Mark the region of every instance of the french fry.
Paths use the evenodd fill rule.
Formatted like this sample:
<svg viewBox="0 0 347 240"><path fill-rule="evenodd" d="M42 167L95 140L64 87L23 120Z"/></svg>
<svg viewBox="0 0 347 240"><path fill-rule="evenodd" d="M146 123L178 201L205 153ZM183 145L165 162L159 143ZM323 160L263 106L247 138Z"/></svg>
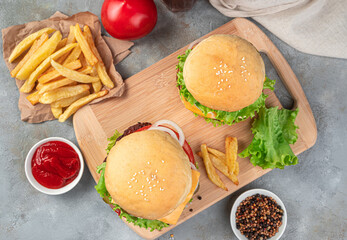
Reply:
<svg viewBox="0 0 347 240"><path fill-rule="evenodd" d="M229 190L227 188L220 178L216 172L210 159L206 144L202 144L201 147L201 151L203 160L206 170L208 177L214 184L223 189L227 191Z"/></svg>
<svg viewBox="0 0 347 240"><path fill-rule="evenodd" d="M100 81L96 82L93 82L92 85L94 92L94 93L99 92L102 88L102 82ZM97 72L95 66L93 68L93 74L92 72L91 76L97 76Z"/></svg>
<svg viewBox="0 0 347 240"><path fill-rule="evenodd" d="M50 91L45 93L40 97L39 102L45 104L50 104L59 100L77 95L85 91L90 89L90 86L86 84L81 84L79 85L66 87L62 87L57 89L54 91Z"/></svg>
<svg viewBox="0 0 347 240"><path fill-rule="evenodd" d="M226 137L225 141L226 157L226 164L228 167L230 173L234 173L236 165L237 154L238 146L237 139L234 137Z"/></svg>
<svg viewBox="0 0 347 240"><path fill-rule="evenodd" d="M41 86L40 89L36 88L39 90L39 94L43 94L43 93L57 89L61 87L66 86L72 83L76 83L76 82L67 78L63 78L63 79L56 80L48 83Z"/></svg>
<svg viewBox="0 0 347 240"><path fill-rule="evenodd" d="M88 44L96 57L97 57L98 61L98 63L96 63L96 67L98 75L102 83L107 87L111 89L114 87L114 84L110 78L106 70L105 66L99 53L97 49L93 40L93 37L91 33L90 29L86 24L84 27L84 35L88 43Z"/></svg>
<svg viewBox="0 0 347 240"><path fill-rule="evenodd" d="M39 96L38 91L36 91L32 93L26 97L28 100L32 105L37 105L35 104L39 103L40 94Z"/></svg>
<svg viewBox="0 0 347 240"><path fill-rule="evenodd" d="M81 48L78 46L80 45L76 46L63 62L62 66L63 65L65 65L76 60L80 57L81 53Z"/></svg>
<svg viewBox="0 0 347 240"><path fill-rule="evenodd" d="M97 98L99 98L104 96L109 92L106 90L102 90L104 91L99 91L101 92L91 94L85 97L83 97L78 100L70 105L59 118L59 122L63 122L65 121L73 114L79 109L93 100Z"/></svg>
<svg viewBox="0 0 347 240"><path fill-rule="evenodd" d="M88 63L92 66L94 66L98 61L97 57L95 56L83 34L79 26L79 24L76 24L74 29L75 37L80 46L83 53Z"/></svg>
<svg viewBox="0 0 347 240"><path fill-rule="evenodd" d="M102 87L102 85L101 81L96 81L98 82L93 82L92 85L94 92L96 93L100 91Z"/></svg>
<svg viewBox="0 0 347 240"><path fill-rule="evenodd" d="M225 153L222 152L212 148L208 147L207 148L208 152L216 156L220 159L222 159L225 163L226 161L226 157Z"/></svg>
<svg viewBox="0 0 347 240"><path fill-rule="evenodd" d="M46 92L51 91L58 88L65 86L69 86L76 85L77 83L77 82L67 78L63 78L61 79L60 79L43 84L40 85L40 82L37 86L36 89L39 90L39 94L42 94ZM87 73L91 70L89 68L85 68L80 71L82 73Z"/></svg>
<svg viewBox="0 0 347 240"><path fill-rule="evenodd" d="M239 164L236 160L235 165L234 175L237 176L239 175Z"/></svg>
<svg viewBox="0 0 347 240"><path fill-rule="evenodd" d="M27 93L31 91L34 87L36 81L39 75L43 73L50 65L51 64L51 60L57 59L58 58L64 54L69 51L77 45L76 43L72 43L62 48L48 57L31 73L29 78L25 83L20 89L21 92L25 92Z"/></svg>
<svg viewBox="0 0 347 240"><path fill-rule="evenodd" d="M19 71L16 76L17 79L22 80L26 80L38 65L53 53L62 37L61 32L57 31L32 55Z"/></svg>
<svg viewBox="0 0 347 240"><path fill-rule="evenodd" d="M56 51L64 47L65 45L66 47L67 42L67 38L63 38L65 39L61 39L56 48Z"/></svg>
<svg viewBox="0 0 347 240"><path fill-rule="evenodd" d="M18 57L26 50L30 47L32 46L33 42L44 34L46 33L49 34L55 31L55 29L49 28L44 28L28 36L21 41L14 49L11 54L9 58L9 62L12 62Z"/></svg>
<svg viewBox="0 0 347 240"><path fill-rule="evenodd" d="M54 68L63 76L75 81L82 83L90 83L99 81L99 79L98 77L94 77L84 74L81 73L77 71L69 69L57 63L53 60L51 60L51 63Z"/></svg>
<svg viewBox="0 0 347 240"><path fill-rule="evenodd" d="M11 72L11 77L16 77L16 76L19 71L28 60L40 46L42 46L43 43L47 41L49 36L48 35L47 33L43 33L40 38L34 41L34 42L30 49L26 54L16 66Z"/></svg>
<svg viewBox="0 0 347 240"><path fill-rule="evenodd" d="M46 83L57 78L57 77L61 76L60 73L53 68L54 70L42 75L38 78L38 82L42 84L45 83ZM78 60L71 62L65 65L64 66L70 69L75 70L81 67L82 67L82 65L80 61Z"/></svg>
<svg viewBox="0 0 347 240"><path fill-rule="evenodd" d="M88 95L89 95L89 91L87 90L77 95L67 98L62 99L55 102L51 103L51 106L55 108L62 108L70 106L73 103L79 99Z"/></svg>
<svg viewBox="0 0 347 240"><path fill-rule="evenodd" d="M56 108L51 106L51 110L53 115L55 118L59 118L60 116L61 115L62 115L63 110L60 106L60 108Z"/></svg>
<svg viewBox="0 0 347 240"><path fill-rule="evenodd" d="M226 163L226 157L225 153L219 151L215 149L211 148L208 147L208 152L214 155L220 159L223 160L224 163ZM239 172L239 164L236 160L235 165L236 165L234 173L235 176L238 176ZM236 151L236 153L233 154L237 154L237 147L236 150L234 147L234 151ZM237 141L236 142L237 144Z"/></svg>
<svg viewBox="0 0 347 240"><path fill-rule="evenodd" d="M79 59L81 62L83 67L90 66L90 65L87 61L84 55L82 54L80 54Z"/></svg>
<svg viewBox="0 0 347 240"><path fill-rule="evenodd" d="M114 88L114 84L107 73L106 70L105 66L100 64L97 64L96 67L98 74L99 77L103 84L110 89Z"/></svg>
<svg viewBox="0 0 347 240"><path fill-rule="evenodd" d="M67 42L66 40L66 45L73 43L77 42L76 41L74 34L74 29L72 28L74 28L71 24L70 29L70 31L68 37L66 38ZM62 56L57 59L57 62L61 64L64 63L64 62L69 55L71 53L67 52L69 53L66 53Z"/></svg>
<svg viewBox="0 0 347 240"><path fill-rule="evenodd" d="M74 43L76 42L76 40L74 32L74 27L72 24L70 27L70 31L68 36L67 39L67 44Z"/></svg>
<svg viewBox="0 0 347 240"><path fill-rule="evenodd" d="M212 163L214 167L222 173L231 180L234 184L238 185L239 183L238 179L237 178L235 174L229 173L228 167L227 166L223 160L214 155L210 153L209 152L209 156ZM198 152L198 156L202 157L202 156L201 152Z"/></svg>

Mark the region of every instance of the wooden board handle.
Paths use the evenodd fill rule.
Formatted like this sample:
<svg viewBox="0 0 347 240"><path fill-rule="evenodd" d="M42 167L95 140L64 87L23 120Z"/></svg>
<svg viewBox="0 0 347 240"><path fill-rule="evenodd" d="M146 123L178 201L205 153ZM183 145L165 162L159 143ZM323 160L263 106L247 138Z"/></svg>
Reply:
<svg viewBox="0 0 347 240"><path fill-rule="evenodd" d="M255 24L250 21L243 18L237 18L233 20L237 22L236 26L241 36L249 41L261 52L265 53L268 57L273 65L286 88L292 97L294 101L293 109L299 108L299 113L298 118L304 114L309 121L305 121L305 126L301 126L301 131L309 132L310 139L306 139L309 143L308 147L313 146L316 140L317 136L317 131L316 124L311 108L299 81L288 63L281 53L277 48L271 41Z"/></svg>

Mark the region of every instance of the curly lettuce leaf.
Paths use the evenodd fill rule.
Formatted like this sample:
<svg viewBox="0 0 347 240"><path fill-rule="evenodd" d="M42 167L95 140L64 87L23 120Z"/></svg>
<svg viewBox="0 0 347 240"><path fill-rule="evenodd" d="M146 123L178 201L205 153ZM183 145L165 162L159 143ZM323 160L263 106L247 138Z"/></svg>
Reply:
<svg viewBox="0 0 347 240"><path fill-rule="evenodd" d="M296 130L299 127L294 124L298 112L298 108L294 111L283 109L278 109L278 107L268 108L262 107L259 111L258 118L254 120L251 130L254 135L254 137L251 143L239 156L243 158L250 156L250 160L253 165L262 167L263 169L272 168L278 168L282 169L286 166L291 165L295 165L298 163L298 159L291 150L289 144L294 144L298 137Z"/></svg>
<svg viewBox="0 0 347 240"><path fill-rule="evenodd" d="M252 104L238 111L230 112L223 111L217 110L212 109L201 104L193 97L186 87L183 77L183 70L184 64L191 50L187 50L183 55L178 56L179 62L177 66L178 71L177 76L177 85L180 89L180 96L185 99L189 103L198 107L202 111L205 116L210 112L214 112L216 115L215 119L205 117L206 122L211 122L214 126L218 126L224 124L232 125L238 122L243 121L249 118L253 118L256 112L258 112L261 107L265 106L265 101L268 95L262 93L260 97ZM275 80L271 80L266 77L263 88L266 89L274 90Z"/></svg>
<svg viewBox="0 0 347 240"><path fill-rule="evenodd" d="M136 226L147 229L150 229L150 231L159 230L164 229L162 228L167 227L170 225L168 224L158 220L150 220L137 217L131 215L124 211L119 205L115 204L113 204L114 206L113 210L116 211L117 209L120 210L120 215L118 216L122 219L123 217L126 218L127 222L132 223Z"/></svg>
<svg viewBox="0 0 347 240"><path fill-rule="evenodd" d="M103 162L102 164L97 167L97 173L100 173L100 177L98 183L95 187L95 188L102 198L103 198L108 195L108 192L106 188L104 174L106 166L106 162Z"/></svg>
<svg viewBox="0 0 347 240"><path fill-rule="evenodd" d="M121 212L119 216L122 220L123 216L125 218L127 222L132 223L136 226L138 226L146 229L150 229L150 231L159 230L169 226L168 224L158 220L152 220L135 217L131 215L125 211L117 204L113 203L112 198L106 188L104 174L106 166L106 162L103 162L102 164L97 167L97 173L100 173L100 177L98 183L95 187L95 188L100 195L104 200L107 203L113 205L113 210L116 211L117 209ZM121 135L116 129L115 135L108 139L110 142L108 146L108 152L115 144L116 139Z"/></svg>
<svg viewBox="0 0 347 240"><path fill-rule="evenodd" d="M107 139L109 141L108 145L106 149L107 154L109 154L109 153L111 149L115 144L117 139L122 135L118 130L115 130L115 131L114 135Z"/></svg>

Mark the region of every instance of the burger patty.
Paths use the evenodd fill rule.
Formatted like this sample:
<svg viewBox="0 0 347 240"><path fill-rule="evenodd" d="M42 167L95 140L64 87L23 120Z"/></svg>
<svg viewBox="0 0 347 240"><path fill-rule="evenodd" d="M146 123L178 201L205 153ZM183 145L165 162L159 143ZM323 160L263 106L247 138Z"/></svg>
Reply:
<svg viewBox="0 0 347 240"><path fill-rule="evenodd" d="M135 132L140 129L146 126L151 125L151 123L147 122L142 122L144 123L139 122L138 123L134 125L129 127L129 128L125 130L121 136L117 138L116 142L120 140L124 137L130 134Z"/></svg>

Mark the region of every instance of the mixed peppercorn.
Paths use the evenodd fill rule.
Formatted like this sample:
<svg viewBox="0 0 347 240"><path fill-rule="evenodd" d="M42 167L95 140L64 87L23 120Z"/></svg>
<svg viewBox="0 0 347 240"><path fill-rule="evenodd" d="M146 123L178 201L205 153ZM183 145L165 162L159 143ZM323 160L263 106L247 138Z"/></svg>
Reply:
<svg viewBox="0 0 347 240"><path fill-rule="evenodd" d="M251 240L263 240L268 239L272 237L277 233L279 228L282 224L282 219L284 212L281 207L276 202L272 197L264 196L266 195L255 194L255 195L248 197L240 203L237 209L236 216L236 226L244 236Z"/></svg>

